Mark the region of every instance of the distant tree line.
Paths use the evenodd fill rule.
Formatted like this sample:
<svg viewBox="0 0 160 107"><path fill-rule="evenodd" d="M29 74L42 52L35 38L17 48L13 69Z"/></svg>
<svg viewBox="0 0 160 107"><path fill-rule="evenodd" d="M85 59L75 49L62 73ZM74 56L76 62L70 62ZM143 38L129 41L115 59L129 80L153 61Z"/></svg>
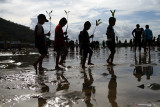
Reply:
<svg viewBox="0 0 160 107"><path fill-rule="evenodd" d="M1 23L0 28L0 41L12 41L10 42L15 41L21 41L21 43L33 43L34 41L34 31L32 30L28 27L14 23L10 21L8 21L4 19L0 18L0 25Z"/></svg>

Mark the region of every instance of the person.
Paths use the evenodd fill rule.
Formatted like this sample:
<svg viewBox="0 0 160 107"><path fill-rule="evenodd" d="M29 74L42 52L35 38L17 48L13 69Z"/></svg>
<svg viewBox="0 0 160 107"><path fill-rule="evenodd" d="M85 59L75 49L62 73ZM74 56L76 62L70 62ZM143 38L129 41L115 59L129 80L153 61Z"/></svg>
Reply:
<svg viewBox="0 0 160 107"><path fill-rule="evenodd" d="M84 75L83 74L84 82L82 85L82 91L84 94L85 95L84 100L86 104L86 107L93 107L92 100L93 99L95 99L94 95L95 97L95 93L96 91L95 86L93 86L94 79L92 75L91 69L88 69L88 76L85 70L83 73Z"/></svg>
<svg viewBox="0 0 160 107"><path fill-rule="evenodd" d="M60 65L64 67L66 66L63 64L65 59L66 59L67 53L68 55L68 50L67 49L65 40L67 39L67 36L64 37L64 35L67 35L67 32L63 32L62 27L64 27L67 23L67 19L63 17L64 18L61 18L58 25L56 26L55 31L55 37L54 48L57 53L56 60L55 70L56 69L60 69L62 68L58 66ZM61 60L59 62L59 60L61 56Z"/></svg>
<svg viewBox="0 0 160 107"><path fill-rule="evenodd" d="M91 25L92 24L88 21L87 20L84 24L84 28L83 31L80 31L79 38L80 49L80 53L82 56L82 68L85 68L85 64L88 52L89 54L88 65L93 65L95 64L91 63L91 59L93 52L90 46L90 38L93 38L93 35L89 36L88 32L86 31L90 29Z"/></svg>
<svg viewBox="0 0 160 107"><path fill-rule="evenodd" d="M139 46L139 50L141 50L141 39L142 33L142 29L141 29L139 24L137 24L136 27L132 32L133 37L134 39L134 41L135 45L134 43L135 47L135 53L136 51L137 44Z"/></svg>
<svg viewBox="0 0 160 107"><path fill-rule="evenodd" d="M34 33L35 37L35 46L38 50L41 55L39 57L33 64L34 67L36 71L36 75L37 73L37 65L39 62L39 71L43 71L45 69L42 67L42 63L44 58L47 54L47 51L45 43L45 36L50 36L50 32L49 32L46 34L44 34L44 30L42 25L46 22L48 22L48 20L47 20L45 15L43 14L39 14L37 18L38 18L38 22L36 26L35 27Z"/></svg>
<svg viewBox="0 0 160 107"><path fill-rule="evenodd" d="M146 38L146 46L148 43L149 51L150 54L150 48L153 36L152 30L149 29L149 25L144 26L146 27L145 32L144 30L144 34Z"/></svg>
<svg viewBox="0 0 160 107"><path fill-rule="evenodd" d="M109 19L109 27L108 25L106 33L107 37L107 45L109 49L111 52L111 53L106 61L107 61L108 64L113 65L114 56L115 52L115 33L113 27L115 25L116 19L117 18L111 17Z"/></svg>
<svg viewBox="0 0 160 107"><path fill-rule="evenodd" d="M108 99L112 107L118 107L117 100L116 102L117 94L117 83L116 78L117 78L114 72L113 66L112 65L109 69L109 67L107 68L109 72L109 73L111 76L110 80L108 84Z"/></svg>

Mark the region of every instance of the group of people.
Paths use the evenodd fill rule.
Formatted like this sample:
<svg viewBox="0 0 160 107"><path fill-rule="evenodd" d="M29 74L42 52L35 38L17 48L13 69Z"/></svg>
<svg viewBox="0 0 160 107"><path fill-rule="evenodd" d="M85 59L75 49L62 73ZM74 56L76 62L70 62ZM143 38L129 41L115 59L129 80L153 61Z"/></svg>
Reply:
<svg viewBox="0 0 160 107"><path fill-rule="evenodd" d="M63 29L62 29L67 23L67 19L63 17L64 18L61 18L58 25L56 26L55 31L55 37L54 48L57 54L56 58L56 62L55 69L60 69L61 67L59 66L61 66L65 67L64 63L67 55L68 53L65 40L67 39L67 32L63 32ZM39 57L33 64L37 74L38 67L37 67L39 63L39 71L44 70L43 66L42 68L42 63L44 58L47 54L47 49L45 43L45 36L50 36L51 34L49 30L49 32L45 34L44 31L43 27L42 25L46 22L48 22L45 15L43 14L39 14L37 18L38 19L38 23L35 27L34 35L35 33L35 45L41 55ZM88 63L88 65L94 65L91 61L91 59L93 52L90 46L90 38L92 38L95 36L93 35L89 36L88 32L87 32L90 28L91 27L91 23L88 21L87 20L84 24L84 27L82 31L80 31L79 38L80 49L80 53L82 57L81 64L82 68L86 68L85 63L87 58L87 54L89 54ZM115 35L113 27L115 25L116 19L117 18L111 17L109 19L109 25L106 32L107 38L107 44L111 52L112 53L108 56L107 63L112 64L113 64L113 62L115 51Z"/></svg>
<svg viewBox="0 0 160 107"><path fill-rule="evenodd" d="M150 54L150 47L153 36L152 30L149 29L149 25L146 25L145 28L146 28L145 31L142 27L141 29L139 24L137 24L136 27L132 32L132 34L134 39L135 47L135 51L137 46L139 47L139 50L141 50L142 45L144 49L144 52L147 52L147 49ZM148 45L148 49L147 47Z"/></svg>

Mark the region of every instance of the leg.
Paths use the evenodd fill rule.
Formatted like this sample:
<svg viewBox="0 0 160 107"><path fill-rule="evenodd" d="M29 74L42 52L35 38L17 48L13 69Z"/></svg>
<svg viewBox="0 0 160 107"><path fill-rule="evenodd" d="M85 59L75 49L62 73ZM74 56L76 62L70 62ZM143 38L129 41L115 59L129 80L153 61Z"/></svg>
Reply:
<svg viewBox="0 0 160 107"><path fill-rule="evenodd" d="M89 54L88 65L93 65L95 64L91 63L91 59L93 52L90 47L89 50L88 48Z"/></svg>
<svg viewBox="0 0 160 107"><path fill-rule="evenodd" d="M43 70L42 64L43 60L46 55L47 54L43 54L39 57L41 57L39 63L39 69L40 71Z"/></svg>
<svg viewBox="0 0 160 107"><path fill-rule="evenodd" d="M68 53L68 51L66 47L65 47L60 51L62 51L61 54L62 52L61 61L58 63L64 67L66 66L63 64L63 63L66 58L66 57Z"/></svg>
<svg viewBox="0 0 160 107"><path fill-rule="evenodd" d="M59 62L60 54L57 50L56 62L56 64L55 69L59 69L61 67L58 66Z"/></svg>
<svg viewBox="0 0 160 107"><path fill-rule="evenodd" d="M88 54L86 49L83 49L83 59L82 64L82 68L85 68L85 64L87 56L87 54Z"/></svg>

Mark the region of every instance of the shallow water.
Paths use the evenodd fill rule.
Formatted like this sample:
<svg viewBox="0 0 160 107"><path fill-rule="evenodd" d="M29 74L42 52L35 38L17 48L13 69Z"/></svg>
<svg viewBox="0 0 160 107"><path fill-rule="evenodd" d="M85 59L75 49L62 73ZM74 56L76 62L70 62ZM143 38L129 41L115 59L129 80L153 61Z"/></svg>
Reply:
<svg viewBox="0 0 160 107"><path fill-rule="evenodd" d="M67 67L63 69L58 71L54 70L55 64L55 59L56 53L53 52L53 49L49 49L49 58L45 58L43 62L43 67L47 68L44 72L40 72L37 76L34 70L32 64L38 57L38 52L33 50L29 50L18 52L14 55L10 52L0 52L0 107L160 107L160 86L158 86L160 83L160 48L156 47L151 49L151 53L144 54L143 49L141 53L138 50L136 53L130 48L117 48L114 61L115 66L110 66L106 65L106 58L110 54L108 48L102 48L95 50L92 58L92 62L96 65L92 66L88 66L85 70L81 69L80 64L80 58L79 53L75 48L74 52L70 51L67 57L66 62ZM156 83L156 86L153 86L153 83Z"/></svg>

